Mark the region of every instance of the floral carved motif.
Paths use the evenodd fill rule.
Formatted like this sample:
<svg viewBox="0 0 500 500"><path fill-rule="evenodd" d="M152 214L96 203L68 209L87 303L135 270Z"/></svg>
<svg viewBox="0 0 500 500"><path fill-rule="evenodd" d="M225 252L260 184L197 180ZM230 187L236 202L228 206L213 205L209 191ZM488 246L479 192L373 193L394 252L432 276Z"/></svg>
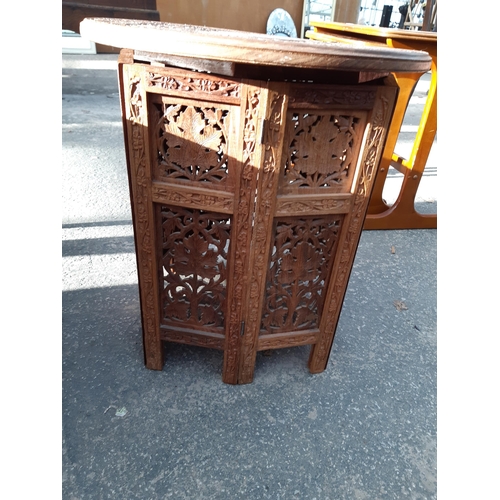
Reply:
<svg viewBox="0 0 500 500"><path fill-rule="evenodd" d="M170 208L163 206L161 212L162 232L163 236L162 247L162 263L164 286L162 292L162 299L164 322L171 324L177 323L195 328L213 328L224 329L224 312L226 300L226 285L227 251L229 246L230 224L227 216L182 208Z"/></svg>
<svg viewBox="0 0 500 500"><path fill-rule="evenodd" d="M300 113L291 111L288 116L284 155L284 174L281 183L284 190L292 188L317 188L324 187L333 188L335 192L347 192L350 188L357 155L357 146L359 139L361 121L358 117L346 115Z"/></svg>
<svg viewBox="0 0 500 500"><path fill-rule="evenodd" d="M229 111L216 108L170 104L154 103L158 117L155 126L154 135L156 139L157 159L156 173L159 178L178 179L203 183L223 183L227 180L228 172L228 140L226 123L228 119Z"/></svg>
<svg viewBox="0 0 500 500"><path fill-rule="evenodd" d="M267 285L261 329L261 333L274 333L303 330L317 328L323 305L324 290L331 268L335 245L337 241L343 216L331 216L327 218L306 218L277 221L273 252L267 276Z"/></svg>
<svg viewBox="0 0 500 500"><path fill-rule="evenodd" d="M168 76L149 72L147 75L148 84L153 87L159 87L168 91L201 92L208 93L214 96L227 97L233 97L238 98L240 95L240 84L225 80L206 78L197 78L185 76Z"/></svg>

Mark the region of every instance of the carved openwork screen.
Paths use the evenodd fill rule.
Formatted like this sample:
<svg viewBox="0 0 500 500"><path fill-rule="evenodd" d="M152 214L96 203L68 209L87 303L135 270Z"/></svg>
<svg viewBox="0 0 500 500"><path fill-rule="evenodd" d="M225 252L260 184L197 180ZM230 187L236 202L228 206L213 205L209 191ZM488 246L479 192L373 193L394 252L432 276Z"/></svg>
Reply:
<svg viewBox="0 0 500 500"><path fill-rule="evenodd" d="M160 335L165 340L194 344L223 350L228 326L228 280L231 240L233 230L235 189L240 184L242 131L240 131L240 85L212 77L194 77L190 72L174 72L168 76L148 71L149 81L154 91L148 94L149 137L154 191L163 203L155 205L155 227L162 227L158 234L157 249L159 258L160 290Z"/></svg>
<svg viewBox="0 0 500 500"><path fill-rule="evenodd" d="M228 251L230 240L231 221L225 215L194 209L161 206L162 252L163 289L161 293L162 307L162 324L174 330L179 327L224 333L226 301Z"/></svg>
<svg viewBox="0 0 500 500"><path fill-rule="evenodd" d="M223 381L230 383L246 383L252 381L256 355L261 350L311 344L309 367L315 373L325 369L333 338L394 99L395 89L381 85L343 86L259 81L231 78L131 61L121 65L123 102L140 288L146 365L157 370L163 367L163 340L220 349L224 352Z"/></svg>
<svg viewBox="0 0 500 500"><path fill-rule="evenodd" d="M266 279L266 289L261 329L261 335L274 333L295 332L319 328L319 320L322 314L325 290L330 276L337 243L339 238L343 215L317 217L313 216L277 219L274 224L274 239L271 257Z"/></svg>
<svg viewBox="0 0 500 500"><path fill-rule="evenodd" d="M235 180L234 154L230 149L235 146L230 139L234 135L233 122L234 107L207 102L203 103L186 100L156 96L151 100L150 115L152 120L154 139L155 159L154 178L161 181L185 183L208 188L227 190L234 190Z"/></svg>
<svg viewBox="0 0 500 500"><path fill-rule="evenodd" d="M362 138L365 127L365 114L348 111L329 111L299 109L287 111L287 123L284 144L284 173L281 179L281 192L316 192L325 188L331 192L342 193L348 193L351 189Z"/></svg>

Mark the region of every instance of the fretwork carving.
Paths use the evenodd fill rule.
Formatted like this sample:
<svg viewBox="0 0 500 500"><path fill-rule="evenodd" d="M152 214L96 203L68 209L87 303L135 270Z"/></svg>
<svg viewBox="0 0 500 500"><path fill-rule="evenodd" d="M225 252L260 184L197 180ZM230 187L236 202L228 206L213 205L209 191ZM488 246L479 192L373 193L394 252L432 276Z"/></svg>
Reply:
<svg viewBox="0 0 500 500"><path fill-rule="evenodd" d="M238 98L240 94L241 85L237 83L220 79L205 77L196 78L187 76L169 76L156 73L148 72L147 77L148 84L153 87L159 87L168 91L187 92L202 92L207 93L213 96L224 97L233 97Z"/></svg>
<svg viewBox="0 0 500 500"><path fill-rule="evenodd" d="M348 192L351 186L363 123L360 118L352 115L330 114L314 114L303 112L289 112L284 147L284 171L281 183L282 190L286 192L297 189L310 188L314 189L328 187L333 192Z"/></svg>
<svg viewBox="0 0 500 500"><path fill-rule="evenodd" d="M226 123L228 119L229 111L212 107L206 107L159 103L155 102L152 106L156 111L157 119L155 123L154 135L156 142L157 159L156 170L157 178L191 181L207 184L221 184L227 181L228 173L228 137Z"/></svg>
<svg viewBox="0 0 500 500"><path fill-rule="evenodd" d="M335 246L337 242L343 216L334 216L326 218L315 218L287 219L277 221L273 251L267 277L266 293L262 318L261 333L277 333L317 328L322 311L325 289L332 264Z"/></svg>
<svg viewBox="0 0 500 500"><path fill-rule="evenodd" d="M162 246L162 263L164 286L162 291L163 323L172 325L176 323L198 329L224 329L224 313L226 301L227 271L227 260L230 230L230 222L227 216L182 208L171 208L163 206L161 210L161 220L163 237Z"/></svg>

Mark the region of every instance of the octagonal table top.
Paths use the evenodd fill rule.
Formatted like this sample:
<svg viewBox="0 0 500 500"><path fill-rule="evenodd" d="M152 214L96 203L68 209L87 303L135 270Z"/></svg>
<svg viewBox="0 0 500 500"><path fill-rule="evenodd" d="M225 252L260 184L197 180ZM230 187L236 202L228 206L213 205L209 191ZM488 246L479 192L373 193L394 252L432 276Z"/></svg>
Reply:
<svg viewBox="0 0 500 500"><path fill-rule="evenodd" d="M354 47L345 43L325 42L295 38L287 38L257 33L190 25L152 21L109 18L85 18L80 25L81 35L97 43L110 46L177 57L239 63L250 65L321 70L386 72L424 72L430 69L431 59L427 52L383 47Z"/></svg>

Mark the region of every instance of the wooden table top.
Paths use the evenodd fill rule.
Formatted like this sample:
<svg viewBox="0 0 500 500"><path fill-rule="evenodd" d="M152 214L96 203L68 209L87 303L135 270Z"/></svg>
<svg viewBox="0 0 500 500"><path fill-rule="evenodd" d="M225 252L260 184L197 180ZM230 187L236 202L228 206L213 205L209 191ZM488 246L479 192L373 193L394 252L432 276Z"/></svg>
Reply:
<svg viewBox="0 0 500 500"><path fill-rule="evenodd" d="M291 38L278 37L270 35L189 25L138 20L98 18L85 18L80 25L80 32L83 37L100 44L116 47L172 56L230 62L264 66L273 66L343 71L416 72L430 70L431 60L427 52L383 47L356 47L340 43Z"/></svg>
<svg viewBox="0 0 500 500"><path fill-rule="evenodd" d="M368 35L385 39L389 38L394 39L424 41L432 41L437 42L437 33L435 32L385 28L347 23L324 22L318 21L311 21L310 26L316 28L320 28L323 32L327 31L331 31L333 34L342 32L347 35L350 34L359 34Z"/></svg>

